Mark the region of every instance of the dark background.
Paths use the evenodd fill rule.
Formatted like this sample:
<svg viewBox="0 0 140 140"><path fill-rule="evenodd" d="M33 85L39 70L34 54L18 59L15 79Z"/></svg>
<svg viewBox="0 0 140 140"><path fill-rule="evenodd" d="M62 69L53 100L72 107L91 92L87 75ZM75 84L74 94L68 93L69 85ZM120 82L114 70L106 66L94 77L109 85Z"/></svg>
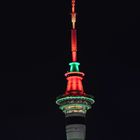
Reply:
<svg viewBox="0 0 140 140"><path fill-rule="evenodd" d="M138 140L139 132L140 128L139 124L140 112L139 100L140 88L139 81L140 77L139 68L139 23L138 8L131 3L113 2L113 3L97 1L83 1L77 0L77 13L78 45L78 60L81 64L79 69L86 74L85 78L83 82L86 93L94 95L97 101L87 115L87 140ZM71 26L70 21L70 0L61 0L61 1L33 2L31 6L30 6L29 19L27 19L28 29L26 34L30 43L26 45L32 47L31 53L30 54L32 61L28 66L25 64L19 65L18 68L13 65L11 70L19 72L16 75L16 80L11 80L11 85L10 89L11 93L2 104L4 112L4 117L1 122L5 125L1 125L1 140L66 140L65 135L65 121L63 113L60 111L55 103L55 98L59 95L64 93L66 85L66 81L64 75L69 69L68 63L71 62L70 47L70 30Z"/></svg>

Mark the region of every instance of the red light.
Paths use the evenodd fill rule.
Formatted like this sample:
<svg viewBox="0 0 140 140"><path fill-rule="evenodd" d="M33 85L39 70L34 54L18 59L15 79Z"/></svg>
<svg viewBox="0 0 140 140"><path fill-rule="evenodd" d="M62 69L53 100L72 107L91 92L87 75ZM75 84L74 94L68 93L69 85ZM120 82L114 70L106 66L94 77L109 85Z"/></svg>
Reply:
<svg viewBox="0 0 140 140"><path fill-rule="evenodd" d="M71 77L67 77L68 82L67 85L66 94L65 92L66 95L70 94L75 95L83 95L84 93L82 82L82 80L83 78L79 76L69 76Z"/></svg>
<svg viewBox="0 0 140 140"><path fill-rule="evenodd" d="M78 89L82 91L83 91L82 81L79 80L78 83Z"/></svg>
<svg viewBox="0 0 140 140"><path fill-rule="evenodd" d="M77 42L76 33L76 29L72 29L71 32L71 47L72 51L71 49L72 53L72 61L75 62L76 62L77 58L77 53L76 55L77 49Z"/></svg>

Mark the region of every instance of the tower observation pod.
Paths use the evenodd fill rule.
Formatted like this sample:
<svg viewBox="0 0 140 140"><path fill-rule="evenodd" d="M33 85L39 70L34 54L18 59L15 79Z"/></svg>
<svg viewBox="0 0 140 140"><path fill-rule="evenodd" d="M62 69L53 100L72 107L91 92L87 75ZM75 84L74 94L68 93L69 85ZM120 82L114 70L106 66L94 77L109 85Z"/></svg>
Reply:
<svg viewBox="0 0 140 140"><path fill-rule="evenodd" d="M61 111L62 110L63 111L65 115L66 125L66 132L67 140L85 140L86 134L86 128L85 119L87 111L92 108L92 105L95 101L93 96L85 93L84 90L82 82L83 79L85 74L82 72L80 72L79 67L80 63L78 62L77 61L77 35L75 25L76 21L75 4L75 0L72 0L72 5L71 20L72 24L71 35L71 46L72 58L72 62L69 63L70 67L70 70L65 75L67 82L66 90L63 95L60 95L56 100L56 104L58 104Z"/></svg>

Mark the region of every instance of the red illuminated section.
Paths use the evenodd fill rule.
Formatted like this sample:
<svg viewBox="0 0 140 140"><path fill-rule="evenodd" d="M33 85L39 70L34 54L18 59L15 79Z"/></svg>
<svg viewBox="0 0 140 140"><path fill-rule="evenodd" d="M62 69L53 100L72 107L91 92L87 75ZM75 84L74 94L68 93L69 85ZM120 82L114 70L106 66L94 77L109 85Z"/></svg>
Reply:
<svg viewBox="0 0 140 140"><path fill-rule="evenodd" d="M64 75L67 77L67 86L66 90L65 95L80 96L84 96L85 95L82 83L82 78L83 80L84 73L80 72L69 72Z"/></svg>
<svg viewBox="0 0 140 140"><path fill-rule="evenodd" d="M71 35L71 46L72 58L72 62L68 65L70 65L70 72L68 72L65 74L67 81L67 86L65 94L67 96L82 96L86 95L83 88L82 82L84 74L85 73L79 72L79 67L80 63L77 62L77 34L75 26L76 22L76 18L75 5L75 0L72 0L72 5L71 20L72 24Z"/></svg>
<svg viewBox="0 0 140 140"><path fill-rule="evenodd" d="M72 56L72 61L75 62L77 61L77 40L76 33L76 29L72 29L71 32L71 42Z"/></svg>
<svg viewBox="0 0 140 140"><path fill-rule="evenodd" d="M72 24L71 35L71 45L72 57L72 61L75 62L77 61L77 35L75 27L76 20L75 5L75 0L72 0L72 7L71 20Z"/></svg>
<svg viewBox="0 0 140 140"><path fill-rule="evenodd" d="M75 7L75 0L72 0L72 11L71 16L72 28L75 29L76 18Z"/></svg>

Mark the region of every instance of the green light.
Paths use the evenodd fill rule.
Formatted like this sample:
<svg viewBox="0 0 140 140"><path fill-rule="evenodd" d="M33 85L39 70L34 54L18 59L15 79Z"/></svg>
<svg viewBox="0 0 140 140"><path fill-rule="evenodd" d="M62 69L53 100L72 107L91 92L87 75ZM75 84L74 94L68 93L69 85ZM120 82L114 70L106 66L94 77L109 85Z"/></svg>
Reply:
<svg viewBox="0 0 140 140"><path fill-rule="evenodd" d="M92 104L95 102L93 98L82 96L65 96L67 97L63 97L56 100L57 105L58 104L61 104L61 102L69 100L75 100L73 99L82 100L86 100L90 102Z"/></svg>
<svg viewBox="0 0 140 140"><path fill-rule="evenodd" d="M71 62L70 64L69 62L70 68L70 72L79 72L79 67L80 63L78 62Z"/></svg>

